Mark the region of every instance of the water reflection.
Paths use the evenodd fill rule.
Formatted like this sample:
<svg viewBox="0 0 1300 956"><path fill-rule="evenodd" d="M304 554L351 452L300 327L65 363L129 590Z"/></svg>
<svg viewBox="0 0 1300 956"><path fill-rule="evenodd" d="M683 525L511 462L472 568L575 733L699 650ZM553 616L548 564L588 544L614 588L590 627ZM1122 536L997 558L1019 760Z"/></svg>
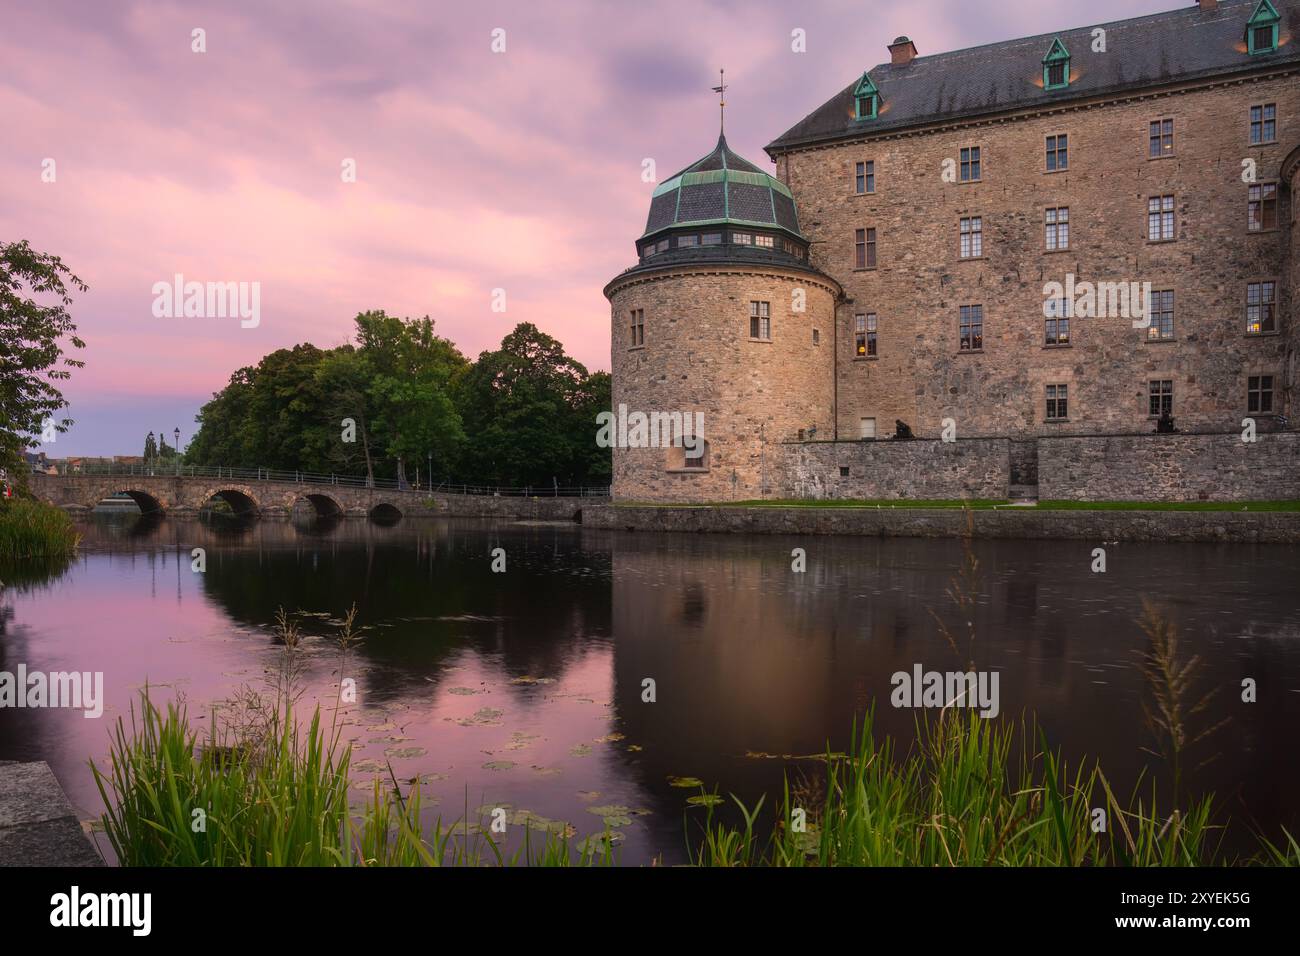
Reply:
<svg viewBox="0 0 1300 956"><path fill-rule="evenodd" d="M393 525L346 519L199 522L142 518L128 528L117 522L87 524L84 554L59 582L0 601L0 661L105 671L109 720L124 713L144 680L200 702L216 700L274 667L273 621L279 607L297 615L307 634L309 697L332 703L339 676L336 621L355 602L368 632L345 673L358 681L359 703L344 714L363 778L392 763L404 780L418 777L445 818L490 802L570 821L584 834L602 828L593 806L643 809L625 829L624 860L679 859L686 792L668 785L668 776L696 776L750 801L778 791L784 772L816 774L815 764L779 758L844 748L852 720L875 701L878 729L910 741L916 714L888 707L891 673L914 666L950 670L966 663L999 671L1003 714L1036 713L1051 742L1072 757L1100 756L1116 786L1127 788L1152 766L1141 714L1142 681L1133 663L1143 640L1135 622L1145 595L1170 607L1180 622L1187 653L1202 657L1206 683L1220 688L1207 722L1230 717L1209 748L1219 757L1190 778L1197 789L1214 789L1233 818L1271 827L1298 817L1288 797L1300 779L1292 738L1300 705L1300 617L1294 596L1300 549L1275 546L1112 545L1106 575L1090 573L1090 544L1070 542L976 542L979 571L971 644L955 653L940 632L966 633L946 593L964 555L957 541L654 535L604 532L567 525L405 519ZM84 760L104 755L109 722L26 710L0 720L0 758L47 759L88 816L99 808ZM1260 681L1259 704L1239 703L1242 677ZM808 550L807 573L790 571L794 546ZM206 573L190 570L195 547L206 550ZM506 550L507 572L493 573L491 552ZM641 699L647 677L656 683L654 703Z"/></svg>

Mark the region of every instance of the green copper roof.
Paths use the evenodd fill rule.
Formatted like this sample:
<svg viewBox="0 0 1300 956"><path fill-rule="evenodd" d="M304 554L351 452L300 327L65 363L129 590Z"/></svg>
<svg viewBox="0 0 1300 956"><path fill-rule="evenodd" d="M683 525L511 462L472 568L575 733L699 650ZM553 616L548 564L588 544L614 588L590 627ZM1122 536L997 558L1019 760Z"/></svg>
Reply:
<svg viewBox="0 0 1300 956"><path fill-rule="evenodd" d="M646 228L641 238L674 227L733 223L750 227L773 227L801 237L793 196L786 185L729 149L721 135L712 152L657 186L653 193Z"/></svg>

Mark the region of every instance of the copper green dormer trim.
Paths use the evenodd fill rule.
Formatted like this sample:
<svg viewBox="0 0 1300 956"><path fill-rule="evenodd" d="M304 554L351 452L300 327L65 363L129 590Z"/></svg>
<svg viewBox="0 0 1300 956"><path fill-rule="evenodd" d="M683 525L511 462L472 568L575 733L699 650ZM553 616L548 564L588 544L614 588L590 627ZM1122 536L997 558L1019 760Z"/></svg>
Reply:
<svg viewBox="0 0 1300 956"><path fill-rule="evenodd" d="M1043 88L1047 91L1066 88L1070 82L1070 54L1061 39L1057 36L1042 61Z"/></svg>
<svg viewBox="0 0 1300 956"><path fill-rule="evenodd" d="M1273 52L1277 49L1280 17L1276 9L1269 0L1260 0L1246 26L1246 36L1248 51L1251 55Z"/></svg>
<svg viewBox="0 0 1300 956"><path fill-rule="evenodd" d="M879 92L869 73L865 72L853 92L854 101L855 119L860 120L876 119L878 111Z"/></svg>

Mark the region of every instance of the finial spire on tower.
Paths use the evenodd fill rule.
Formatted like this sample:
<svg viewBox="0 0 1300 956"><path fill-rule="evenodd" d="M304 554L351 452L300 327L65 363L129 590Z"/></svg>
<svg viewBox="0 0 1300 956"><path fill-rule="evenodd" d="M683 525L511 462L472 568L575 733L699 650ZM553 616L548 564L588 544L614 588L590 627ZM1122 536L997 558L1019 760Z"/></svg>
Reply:
<svg viewBox="0 0 1300 956"><path fill-rule="evenodd" d="M725 83L725 70L720 68L720 82L719 86L713 88L713 92L718 93L720 98L720 137L725 134L725 93L727 86Z"/></svg>

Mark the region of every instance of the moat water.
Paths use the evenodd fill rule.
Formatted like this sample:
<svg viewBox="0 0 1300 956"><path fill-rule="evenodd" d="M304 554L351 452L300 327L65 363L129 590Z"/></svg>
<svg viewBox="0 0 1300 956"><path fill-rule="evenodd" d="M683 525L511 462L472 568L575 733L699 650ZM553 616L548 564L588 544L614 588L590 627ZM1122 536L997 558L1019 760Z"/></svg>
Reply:
<svg viewBox="0 0 1300 956"><path fill-rule="evenodd" d="M57 579L0 593L0 670L103 671L106 712L96 720L68 710L0 710L0 759L47 760L85 819L102 810L87 763L107 756L110 731L148 681L156 698L183 693L194 716L276 670L275 615L280 606L295 614L305 633L304 702L333 707L338 676L337 621L355 601L366 638L343 669L356 682L357 702L344 708L345 737L353 742L357 804L376 776L419 780L430 810L447 824L482 807L506 806L570 824L579 839L617 822L620 863L682 860L685 834L703 813L670 778L693 777L747 802L778 799L784 775L815 778L821 765L782 757L845 749L854 719L875 703L877 730L911 742L917 712L889 706L895 671L965 668L939 629L965 630L947 592L963 560L962 542L949 540L698 536L596 531L573 525L417 519L386 527L358 520L308 524L274 521L214 526L194 520L115 519L86 522L79 560ZM1145 773L1168 785L1143 715L1144 680L1134 663L1146 642L1136 622L1146 596L1177 620L1184 652L1201 660L1200 690L1216 690L1203 724L1228 721L1194 752L1188 787L1216 793L1232 845L1249 846L1252 830L1300 832L1300 758L1300 548L1284 546L1112 544L1106 574L1092 573L1091 542L976 541L975 667L998 672L1002 714L1032 714L1068 759L1097 758L1124 793ZM807 573L791 572L791 549L807 549ZM1240 701L1244 678L1257 681L1257 702ZM206 572L190 569L194 547L207 550ZM494 548L505 549L506 572L492 571ZM655 680L656 701L643 702L644 679Z"/></svg>

